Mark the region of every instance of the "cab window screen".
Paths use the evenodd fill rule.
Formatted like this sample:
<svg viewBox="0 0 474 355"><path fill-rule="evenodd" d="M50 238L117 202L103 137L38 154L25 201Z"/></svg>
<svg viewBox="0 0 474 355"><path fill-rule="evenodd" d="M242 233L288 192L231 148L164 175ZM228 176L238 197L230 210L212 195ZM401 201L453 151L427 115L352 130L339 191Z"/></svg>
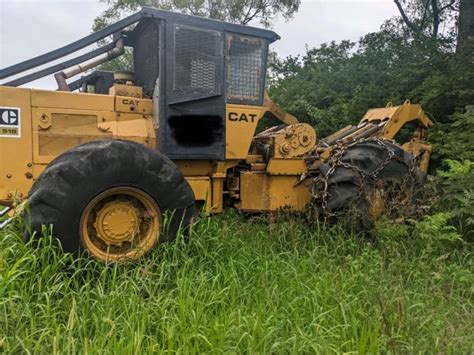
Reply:
<svg viewBox="0 0 474 355"><path fill-rule="evenodd" d="M219 62L222 61L220 33L215 31L198 29L179 25L175 26L175 57L174 90L185 93L208 94L217 94L220 92L219 77Z"/></svg>
<svg viewBox="0 0 474 355"><path fill-rule="evenodd" d="M264 40L258 38L233 34L228 34L227 39L227 102L251 104L260 104L263 100L263 91L265 71L266 43Z"/></svg>

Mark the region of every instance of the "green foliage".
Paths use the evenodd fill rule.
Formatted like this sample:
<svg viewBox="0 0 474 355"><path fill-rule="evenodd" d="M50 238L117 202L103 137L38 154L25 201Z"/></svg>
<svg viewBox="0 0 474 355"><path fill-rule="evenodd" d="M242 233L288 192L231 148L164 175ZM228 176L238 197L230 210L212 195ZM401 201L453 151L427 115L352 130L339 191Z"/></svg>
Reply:
<svg viewBox="0 0 474 355"><path fill-rule="evenodd" d="M272 72L280 79L269 88L272 98L286 109L304 121L315 125L321 136L325 136L346 125L356 123L369 107L383 107L388 101L398 105L406 99L422 104L425 111L439 123L450 123L453 113L466 107L474 102L474 66L473 57L466 53L456 54L452 52L452 43L444 39L434 40L430 38L411 38L397 32L386 26L380 32L367 34L357 44L346 41L339 43L324 44L318 48L309 49L304 56L292 57L272 63Z"/></svg>
<svg viewBox="0 0 474 355"><path fill-rule="evenodd" d="M407 221L410 223L395 223L385 218L381 219L376 223L373 235L381 246L387 255L395 255L399 256L403 250L400 248L408 248L411 252L427 256L435 254L447 253L458 248L462 248L463 237L451 223L452 219L452 215L444 212L439 212L431 215L427 215L420 221L413 220Z"/></svg>
<svg viewBox="0 0 474 355"><path fill-rule="evenodd" d="M471 143L474 142L474 106L467 106L464 110L460 110L451 115L446 123L442 124L437 124L433 129L433 133L431 136L431 140L434 144L434 158L438 160L442 158L444 159L459 160L467 160L474 161L474 145Z"/></svg>
<svg viewBox="0 0 474 355"><path fill-rule="evenodd" d="M462 236L458 233L457 234L456 228L449 224L451 216L449 213L440 212L435 214L426 216L422 221L416 223L415 228L415 234L421 238L426 244L435 243L441 241L458 241L462 240Z"/></svg>
<svg viewBox="0 0 474 355"><path fill-rule="evenodd" d="M0 352L13 353L94 353L117 354L174 352L193 353L344 353L468 352L472 350L474 302L473 253L469 248L454 248L447 242L429 253L413 246L411 238L400 239L397 249L391 250L382 243L370 244L366 240L345 234L337 227L324 230L309 230L301 221L293 220L268 223L263 219L245 219L233 213L222 216L202 219L194 229L189 242L162 245L149 257L130 265L103 265L87 259L75 260L64 254L46 237L38 250L22 242L15 228L0 233Z"/></svg>
<svg viewBox="0 0 474 355"><path fill-rule="evenodd" d="M165 10L173 11L237 23L243 24L247 24L252 21L257 21L268 28L277 16L281 16L288 19L298 10L301 0L234 0L230 1L226 0L207 1L203 0L100 0L107 4L108 8L99 16L95 19L94 23L93 30L96 31L116 21L125 15L137 10L141 7L145 6L149 6Z"/></svg>
<svg viewBox="0 0 474 355"><path fill-rule="evenodd" d="M453 222L468 240L474 241L474 220L473 216L474 206L474 162L469 160L461 161L447 160L448 170L439 171L438 174L441 178L440 184L440 188L442 195L442 200L439 207L440 210L448 211Z"/></svg>
<svg viewBox="0 0 474 355"><path fill-rule="evenodd" d="M449 160L446 160L447 165L448 163L449 171L442 171L438 172L438 176L449 178L465 177L470 175L474 166L474 163L470 161L464 161L462 162L448 159Z"/></svg>

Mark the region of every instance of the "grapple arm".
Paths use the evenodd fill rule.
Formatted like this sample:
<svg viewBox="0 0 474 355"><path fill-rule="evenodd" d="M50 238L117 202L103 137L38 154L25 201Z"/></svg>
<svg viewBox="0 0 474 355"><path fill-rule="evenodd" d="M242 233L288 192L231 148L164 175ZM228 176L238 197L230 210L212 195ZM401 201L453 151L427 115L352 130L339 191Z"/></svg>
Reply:
<svg viewBox="0 0 474 355"><path fill-rule="evenodd" d="M426 115L419 104L411 104L411 102L407 100L403 105L398 106L394 106L390 103L384 108L369 109L360 122L359 125L367 123L383 124L380 131L376 133L379 136L388 139L393 139L404 125L411 122L418 121L421 127L428 128L433 125L432 121Z"/></svg>
<svg viewBox="0 0 474 355"><path fill-rule="evenodd" d="M374 137L393 140L400 131L403 126L409 123L417 123L411 140L402 145L403 149L411 154L419 160L419 169L425 172L427 172L432 150L431 145L426 142L427 138L427 129L433 125L432 121L426 115L419 104L412 104L408 100L402 105L394 106L390 103L384 108L369 109L357 126L348 126L322 139L317 148L319 154L322 160L330 159L335 145L347 144L362 139Z"/></svg>

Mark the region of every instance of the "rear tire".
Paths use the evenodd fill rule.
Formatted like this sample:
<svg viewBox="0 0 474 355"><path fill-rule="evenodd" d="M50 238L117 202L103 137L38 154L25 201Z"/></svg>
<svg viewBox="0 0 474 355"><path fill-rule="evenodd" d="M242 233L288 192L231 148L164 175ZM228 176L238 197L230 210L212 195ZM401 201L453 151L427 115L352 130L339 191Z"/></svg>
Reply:
<svg viewBox="0 0 474 355"><path fill-rule="evenodd" d="M321 176L325 176L333 166L334 170L327 178L327 194L318 203L320 207L320 214L324 215L326 220L333 222L344 221L346 228L356 232L367 232L371 230L374 224L381 216L385 216L392 220L396 220L404 217L413 216L419 196L420 186L426 177L416 166L412 155L406 152L398 145L390 141L379 139L367 139L353 144L347 147L342 155L332 158L320 167ZM334 165L336 159L338 163Z"/></svg>
<svg viewBox="0 0 474 355"><path fill-rule="evenodd" d="M32 236L41 236L42 226L53 226L52 234L59 239L64 251L74 253L86 251L96 259L108 261L135 260L152 250L156 243L174 241L180 227L185 228L190 224L193 213L194 193L175 164L162 154L138 143L118 140L105 140L87 143L71 149L52 161L34 184L29 194L27 218L31 227L26 233L28 240Z"/></svg>

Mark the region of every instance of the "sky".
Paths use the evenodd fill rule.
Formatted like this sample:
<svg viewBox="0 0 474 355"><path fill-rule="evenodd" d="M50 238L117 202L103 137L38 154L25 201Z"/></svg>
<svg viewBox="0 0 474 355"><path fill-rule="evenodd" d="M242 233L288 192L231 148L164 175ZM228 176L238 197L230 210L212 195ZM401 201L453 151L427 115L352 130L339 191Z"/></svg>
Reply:
<svg viewBox="0 0 474 355"><path fill-rule="evenodd" d="M90 33L94 18L100 14L107 6L99 0L0 0L0 69L55 49L74 41ZM336 41L347 39L355 41L364 34L378 30L385 20L397 15L397 10L392 0L302 0L299 10L291 20L278 19L271 28L280 35L281 39L273 44L272 48L281 56L304 54L307 47L316 47L325 42ZM28 87L52 89L56 87L53 77L41 79L26 85Z"/></svg>

